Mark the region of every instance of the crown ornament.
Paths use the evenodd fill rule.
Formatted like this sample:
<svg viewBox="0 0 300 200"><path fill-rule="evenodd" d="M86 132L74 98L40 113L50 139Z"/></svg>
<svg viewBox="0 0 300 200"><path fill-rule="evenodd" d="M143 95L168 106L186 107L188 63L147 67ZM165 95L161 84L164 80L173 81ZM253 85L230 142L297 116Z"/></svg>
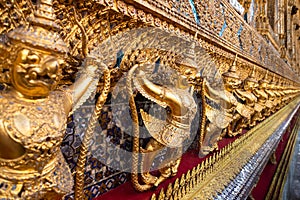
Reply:
<svg viewBox="0 0 300 200"><path fill-rule="evenodd" d="M239 79L240 78L238 74L237 73L237 66L236 62L237 62L238 55L236 54L235 58L233 63L227 72L223 73L223 76L233 78Z"/></svg>
<svg viewBox="0 0 300 200"><path fill-rule="evenodd" d="M265 75L259 82L260 84L265 83L269 83L268 79L268 75L269 71L267 69Z"/></svg>
<svg viewBox="0 0 300 200"><path fill-rule="evenodd" d="M276 77L275 73L274 73L272 78L271 83L272 84L276 85L277 84Z"/></svg>
<svg viewBox="0 0 300 200"><path fill-rule="evenodd" d="M251 71L250 75L245 79L245 81L257 83L258 82L255 77L255 66L254 66Z"/></svg>
<svg viewBox="0 0 300 200"><path fill-rule="evenodd" d="M60 28L55 22L55 15L53 9L53 0L38 0L37 4L37 8L35 12L33 17L28 17L29 25L25 26L21 26L7 33L8 38L13 42L17 43L21 43L31 47L57 53L64 54L68 52L68 48L58 33Z"/></svg>
<svg viewBox="0 0 300 200"><path fill-rule="evenodd" d="M192 42L191 47L187 49L187 51L184 56L184 57L179 58L179 60L177 60L177 62L184 66L186 66L197 69L200 67L196 64L195 59L196 53L195 55L196 42L198 38L198 34L197 31L194 37L194 40L196 41Z"/></svg>

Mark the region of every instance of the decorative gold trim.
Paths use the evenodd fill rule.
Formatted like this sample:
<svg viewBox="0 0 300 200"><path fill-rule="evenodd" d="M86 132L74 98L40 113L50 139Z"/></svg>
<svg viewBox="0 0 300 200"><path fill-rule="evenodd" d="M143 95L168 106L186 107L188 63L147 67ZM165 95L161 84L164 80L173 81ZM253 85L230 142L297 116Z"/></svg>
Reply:
<svg viewBox="0 0 300 200"><path fill-rule="evenodd" d="M211 199L223 190L228 183L238 174L241 169L281 124L283 123L293 110L297 107L300 97L297 97L296 99L276 113L237 139L209 157L195 167L179 178L176 179L174 183L170 183L166 192L162 189L158 197L154 194L152 195L151 200L160 199L171 199L175 200L178 199L182 200L189 199Z"/></svg>
<svg viewBox="0 0 300 200"><path fill-rule="evenodd" d="M258 56L251 55L247 52L243 51L235 44L228 38L219 37L218 34L204 25L197 25L193 20L171 9L162 1L141 1L133 0L134 4L129 0L117 1L118 10L125 15L138 19L150 26L158 27L170 32L176 33L179 36L192 39L197 32L199 36L195 40L199 42L203 48L210 52L214 53L219 52L226 57L232 57L236 54L238 54L246 65L255 65L265 69L269 66L276 66L276 61L280 62L283 65L287 66L277 55L278 52L274 51L267 43L257 32L256 30L247 23L244 20L232 7L227 1L220 0L214 3L222 3L227 11L236 18L236 21L243 25L244 29L247 30L247 34L252 33L256 43L262 45L261 48L266 54L266 52L274 54L272 58L270 58L270 62L274 62L273 64L264 62L257 59ZM285 78L289 79L294 75L289 72L290 77L285 73ZM274 73L284 75L279 71L273 71ZM250 38L242 39L246 42ZM258 51L258 49L254 49L253 51ZM221 19L214 19L218 21ZM265 55L261 56L265 58ZM268 69L271 71L274 69Z"/></svg>

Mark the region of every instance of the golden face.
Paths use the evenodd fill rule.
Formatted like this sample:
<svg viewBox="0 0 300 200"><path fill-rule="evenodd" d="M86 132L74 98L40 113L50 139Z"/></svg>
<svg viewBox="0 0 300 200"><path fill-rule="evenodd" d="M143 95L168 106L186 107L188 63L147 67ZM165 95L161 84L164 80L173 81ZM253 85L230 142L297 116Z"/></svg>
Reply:
<svg viewBox="0 0 300 200"><path fill-rule="evenodd" d="M275 87L275 85L271 83L272 84L268 84L268 89L274 89Z"/></svg>
<svg viewBox="0 0 300 200"><path fill-rule="evenodd" d="M189 87L190 87L189 83L186 76L180 75L179 74L179 78L178 76L176 87L181 89L185 89Z"/></svg>
<svg viewBox="0 0 300 200"><path fill-rule="evenodd" d="M262 82L261 84L260 82L259 88L263 89L267 88L267 83L266 82Z"/></svg>
<svg viewBox="0 0 300 200"><path fill-rule="evenodd" d="M244 88L246 90L253 90L257 85L258 84L252 81L245 81Z"/></svg>
<svg viewBox="0 0 300 200"><path fill-rule="evenodd" d="M241 80L238 79L233 77L229 77L225 76L224 78L224 82L225 86L226 86L232 89L236 89L239 88L240 83L241 85Z"/></svg>
<svg viewBox="0 0 300 200"><path fill-rule="evenodd" d="M15 89L23 95L30 98L43 98L48 96L50 91L55 88L59 79L59 75L60 63L62 63L62 60L58 58L58 56L51 54L47 52L29 48L25 48L18 51L16 61L13 63L13 67L11 73L12 83Z"/></svg>
<svg viewBox="0 0 300 200"><path fill-rule="evenodd" d="M196 81L200 78L200 76L197 72L197 69L190 67L185 67L184 69L183 67L182 73L179 77L177 83L177 87L183 89L185 89L191 87L191 85L194 85Z"/></svg>

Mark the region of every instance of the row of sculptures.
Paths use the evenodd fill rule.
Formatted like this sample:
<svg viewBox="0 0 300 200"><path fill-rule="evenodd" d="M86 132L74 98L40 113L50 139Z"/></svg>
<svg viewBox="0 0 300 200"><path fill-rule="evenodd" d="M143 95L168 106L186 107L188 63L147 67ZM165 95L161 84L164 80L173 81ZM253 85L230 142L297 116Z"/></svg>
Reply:
<svg viewBox="0 0 300 200"><path fill-rule="evenodd" d="M266 69L264 77L258 80L255 74L255 66L244 80L242 79L237 71L237 56L232 65L228 71L222 74L224 82L224 93L219 93L206 82L203 88L205 98L209 100L205 104L206 111L205 116L207 117L208 123L206 123L206 135L212 135L209 137L205 137L205 140L199 142L202 147L200 153L204 155L217 148L217 141L227 136L233 137L242 133L244 129L249 129L286 105L299 94L299 89L297 87L286 84L289 82L280 79L280 77L276 78L276 74L270 75ZM217 109L217 113L221 113L220 115L216 114L216 111L211 102L219 102L221 108ZM220 129L222 130L222 134L218 134ZM216 116L220 116L217 119Z"/></svg>
<svg viewBox="0 0 300 200"><path fill-rule="evenodd" d="M141 162L141 175L142 185L138 180L137 174L138 170L136 168L132 176L132 180L133 184L137 190L142 191L155 187L168 178L176 175L181 160L182 150L185 140L189 138L191 129L191 125L197 110L197 105L190 89L190 87L201 93L202 103L202 111L201 116L204 129L199 131L200 136L199 143L200 147L198 156L203 157L213 150L218 148L218 141L225 137L233 137L243 133L243 130L248 130L268 117L286 105L299 94L300 90L293 86L285 85L284 81L276 80L275 75L268 77L268 70L259 82L255 76L255 68L253 68L247 78L242 80L237 71L236 61L237 57L236 58L228 71L222 74L224 85L224 91L219 90L210 86L211 85L204 77L199 77L197 73L198 69L189 62L180 60L174 62L184 71L181 75L180 82L186 83L185 85L175 86L163 86L155 84L148 80L146 74L142 71L142 67L134 66L130 71L137 71L134 76L130 75L128 80L132 79L139 93L165 108L169 108L167 117L165 121L157 119L141 109L140 111L143 122L152 137L144 149L136 147L136 151L140 150L143 155ZM150 168L156 155L166 147L172 154L171 159L161 164L160 169L160 174L155 176L150 173ZM138 163L137 159L133 164L133 169ZM134 113L136 109L133 105L131 113Z"/></svg>
<svg viewBox="0 0 300 200"><path fill-rule="evenodd" d="M97 69L102 70L107 69L106 65L98 60L94 62L87 61L79 79L69 87L57 87L68 51L67 46L58 33L59 27L55 22L51 0L42 0L37 2L37 8L32 18L28 19L29 23L9 31L5 36L7 41L1 44L1 64L2 70L1 81L6 82L7 86L0 94L0 199L60 199L66 194L73 190L73 178L60 149L66 127L66 121L72 110L82 99L99 78ZM237 72L234 63L228 72L223 74L225 88L225 92L221 94L209 85L206 79L200 76L198 67L191 64L189 57L179 59L175 56L162 51L155 51L160 57L160 62L164 62L178 73L178 78L175 86L170 87L157 84L148 79L144 67L152 64L156 60L142 59L130 67L127 84L134 131L134 152L143 153L141 178L142 184L140 183L138 166L140 162L138 157L133 158L133 166L132 181L135 188L140 191L147 190L158 185L167 178L176 175L182 157L176 156L161 167L159 176L155 176L150 173L150 168L155 157L163 147L168 147L169 152L181 155L181 148L184 142L189 136L192 122L196 114L198 106L193 98L193 92L198 90L202 92L204 116L205 120L205 132L201 146L201 153L205 154L214 149L217 141L226 135L233 136L240 134L243 128L252 127L285 105L298 94L299 90L293 87L285 86L283 81L268 82L267 73L264 79L257 81L254 76L254 71L242 82ZM135 104L136 93L140 93L145 97L166 109L167 115L165 120L155 118L143 110L137 111ZM138 123L141 117L152 138L144 147L140 147L138 135L139 128ZM104 87L100 102L105 102L108 90ZM215 114L223 113L221 121ZM146 50L149 55L154 54L153 50ZM215 107L212 102L216 102L221 106Z"/></svg>
<svg viewBox="0 0 300 200"><path fill-rule="evenodd" d="M59 33L60 27L54 22L56 18L53 11L52 0L42 0L37 2L37 8L33 16L28 19L29 24L22 24L4 35L5 40L0 44L2 73L1 82L7 85L0 93L0 189L0 199L60 199L66 194L73 190L74 181L70 170L62 154L60 148L66 129L67 118L76 104L80 102L85 93L99 80L95 78L98 66L87 62L80 77L73 85L59 89L58 84L62 77L62 69L66 62L66 56L69 51L66 44L61 38Z"/></svg>

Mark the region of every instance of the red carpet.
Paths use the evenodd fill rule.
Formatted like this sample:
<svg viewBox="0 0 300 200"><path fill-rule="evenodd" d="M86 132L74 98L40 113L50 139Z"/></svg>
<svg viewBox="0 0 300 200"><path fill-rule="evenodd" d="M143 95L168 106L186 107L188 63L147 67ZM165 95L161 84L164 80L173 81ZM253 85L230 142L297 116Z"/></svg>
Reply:
<svg viewBox="0 0 300 200"><path fill-rule="evenodd" d="M157 188L149 191L143 192L137 192L133 187L130 181L128 181L124 184L94 199L95 200L116 200L120 199L125 200L149 200L153 193L159 194L161 188L166 189L169 183L173 182L172 183L184 173L191 169L195 166L202 162L205 158L209 156L209 155L204 158L198 158L198 151L193 150L188 152L183 155L181 164L180 164L178 173L175 177L171 178L164 182ZM252 191L252 195L255 200L263 200L267 193L277 166L270 163L268 163L262 173L259 181L256 186ZM277 165L281 158L283 152L286 145L292 129L289 128L284 135L277 148L275 153L276 157ZM224 138L218 143L219 149L223 148L223 147L237 139L238 137L233 138ZM296 121L295 116L291 123L291 127L293 127ZM244 133L247 131L243 131L243 135Z"/></svg>
<svg viewBox="0 0 300 200"><path fill-rule="evenodd" d="M124 184L98 197L93 200L116 200L120 199L125 200L149 200L154 192L157 194L160 192L161 188L165 188L166 189L169 183L173 182L178 178L184 173L196 166L200 163L207 157L209 156L209 155L203 158L199 158L198 155L198 151L194 150L188 152L183 155L181 163L179 167L179 170L176 176L169 179L162 183L158 188L145 192L137 192L133 187L130 181L128 181ZM225 138L221 141L219 142L219 146L220 150L222 148L236 139L237 137L235 138Z"/></svg>
<svg viewBox="0 0 300 200"><path fill-rule="evenodd" d="M95 200L115 200L119 199L130 200L149 200L153 192L158 193L161 189L162 188L166 188L170 182L173 182L184 173L188 170L195 166L203 160L199 158L197 152L195 151L191 151L184 154L177 175L174 177L169 179L161 184L158 188L145 192L139 192L135 191L130 181L128 181L124 184L100 196L94 199Z"/></svg>

